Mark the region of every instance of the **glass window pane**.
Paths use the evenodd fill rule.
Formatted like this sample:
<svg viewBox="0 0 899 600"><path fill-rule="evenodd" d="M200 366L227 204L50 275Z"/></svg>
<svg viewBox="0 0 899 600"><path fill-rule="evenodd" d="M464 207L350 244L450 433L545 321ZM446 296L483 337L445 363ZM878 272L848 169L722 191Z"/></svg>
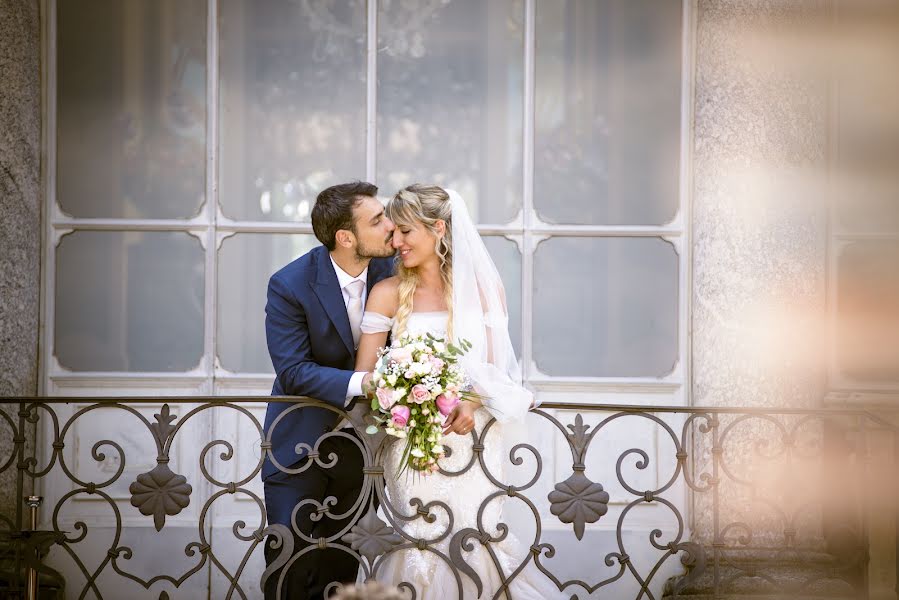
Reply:
<svg viewBox="0 0 899 600"><path fill-rule="evenodd" d="M865 241L848 244L839 253L837 279L837 311L838 339L836 345L841 371L857 380L875 382L899 382L899 268L899 241Z"/></svg>
<svg viewBox="0 0 899 600"><path fill-rule="evenodd" d="M679 205L679 156L680 138L682 5L676 0L541 0L536 7L535 167L534 180L535 207L544 221L554 223L620 225L634 224L661 225L674 219Z"/></svg>
<svg viewBox="0 0 899 600"><path fill-rule="evenodd" d="M237 234L224 240L219 250L218 272L217 355L222 367L232 372L257 373L273 373L266 343L264 324L267 286L270 276L291 261L320 244L312 235L269 234Z"/></svg>
<svg viewBox="0 0 899 600"><path fill-rule="evenodd" d="M364 0L340 2L298 2L294 0L269 0L260 3L247 0L225 0L222 4L220 58L221 85L220 98L221 205L226 216L235 220L308 221L312 205L319 191L336 183L365 178L366 116L366 4Z"/></svg>
<svg viewBox="0 0 899 600"><path fill-rule="evenodd" d="M517 244L513 241L500 237L485 236L483 239L486 247L496 265L504 284L508 308L510 337L517 356L521 358L521 254Z"/></svg>
<svg viewBox="0 0 899 600"><path fill-rule="evenodd" d="M678 257L672 245L658 238L552 238L539 244L535 253L533 345L535 361L542 372L548 375L610 377L653 376L662 377L671 372L678 358Z"/></svg>
<svg viewBox="0 0 899 600"><path fill-rule="evenodd" d="M523 27L523 3L512 0L457 0L426 3L382 2L379 14L378 113L378 182L384 195L392 195L397 189L414 182L433 183L457 190L468 201L471 213L480 223L507 223L515 217L521 206Z"/></svg>
<svg viewBox="0 0 899 600"><path fill-rule="evenodd" d="M837 59L837 101L833 103L836 113L837 143L835 180L839 185L837 196L837 215L840 224L853 231L872 232L899 232L899 116L899 72L895 65L899 50L899 1L879 1L871 3L842 3L840 12L844 25L857 37L844 33L844 37L853 41L844 43Z"/></svg>
<svg viewBox="0 0 899 600"><path fill-rule="evenodd" d="M55 305L55 353L62 366L77 371L188 371L199 365L203 353L204 337L204 252L198 239L186 233L166 232L109 232L80 231L64 236L56 250L57 265Z"/></svg>
<svg viewBox="0 0 899 600"><path fill-rule="evenodd" d="M187 218L197 214L205 198L206 117L206 0L98 0L91 2L58 2L57 144L59 205L65 212L77 217L133 218Z"/></svg>

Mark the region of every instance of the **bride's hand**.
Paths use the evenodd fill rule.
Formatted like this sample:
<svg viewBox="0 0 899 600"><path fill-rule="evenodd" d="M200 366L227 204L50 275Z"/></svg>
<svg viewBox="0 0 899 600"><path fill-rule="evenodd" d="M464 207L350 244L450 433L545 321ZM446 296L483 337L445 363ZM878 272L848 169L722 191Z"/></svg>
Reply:
<svg viewBox="0 0 899 600"><path fill-rule="evenodd" d="M460 435L468 435L473 429L475 424L474 413L479 406L477 403L465 400L458 404L448 416L444 424L444 435L451 433L456 433Z"/></svg>

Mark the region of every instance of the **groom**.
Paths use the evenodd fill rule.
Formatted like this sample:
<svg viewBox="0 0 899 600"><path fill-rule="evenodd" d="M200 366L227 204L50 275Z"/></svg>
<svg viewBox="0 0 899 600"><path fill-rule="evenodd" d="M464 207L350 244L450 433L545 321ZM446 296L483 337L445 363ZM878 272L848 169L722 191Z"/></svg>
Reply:
<svg viewBox="0 0 899 600"><path fill-rule="evenodd" d="M268 349L276 374L272 395L308 396L347 410L369 380L370 374L353 371L365 298L373 285L392 274L392 236L394 228L376 197L377 187L360 181L328 187L319 194L311 214L314 233L322 244L284 267L269 278L265 323ZM332 468L324 468L313 461L307 470L294 475L281 470L308 466L307 451L295 448L300 442L313 447L318 439L338 426L339 416L328 409L309 407L288 411L271 432L275 419L294 405L286 402L270 402L265 417L265 435L271 435L271 452L281 468L266 455L262 473L268 525L280 524L316 539L336 534L346 523L325 517L316 522L309 517L315 510L307 504L292 518L293 509L305 498L322 502L330 495L338 500L329 512L340 515L352 507L362 487L362 456L353 441L337 436L323 440L318 453L326 463L332 453L339 458ZM282 585L282 597L301 600L322 598L326 587L331 581L354 582L359 563L348 554L336 549L314 549L298 558L290 567ZM282 573L279 569L266 580L265 599L275 599L277 582ZM271 564L280 551L269 548L268 539L265 548L266 564ZM294 555L308 545L295 535Z"/></svg>

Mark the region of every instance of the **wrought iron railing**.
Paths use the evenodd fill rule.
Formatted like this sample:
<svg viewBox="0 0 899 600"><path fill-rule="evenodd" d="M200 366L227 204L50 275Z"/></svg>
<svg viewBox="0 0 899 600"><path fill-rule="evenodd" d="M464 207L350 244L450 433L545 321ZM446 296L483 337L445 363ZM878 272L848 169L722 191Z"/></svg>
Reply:
<svg viewBox="0 0 899 600"><path fill-rule="evenodd" d="M780 410L547 403L532 411L523 440L504 456L509 474L492 473L482 455L491 443L490 425L470 437L471 459L463 470L482 469L496 488L478 510L499 495L523 509L508 520L526 550L519 558L570 598L728 597L747 589L808 596L824 590L847 598L866 597L872 507L865 500L875 494L895 499L896 429L890 421L861 410ZM0 479L15 496L0 512L0 596L5 598L68 597L130 597L170 598L191 587L210 597L259 598L265 581L281 581L291 553L335 548L359 560L362 577L370 576L387 557L396 552L430 552L441 557L458 582L475 583L485 596L513 598L518 568L506 570L497 562L499 589L488 590L476 583L489 579L467 563L475 541L490 549L506 537L506 527L483 526L448 532L449 546L408 534L408 524L450 510L438 502L398 506L385 494L383 460L392 438L357 435L366 483L352 505L349 526L329 537L313 538L280 525L268 526L259 478L265 454L271 452L271 432L262 431L259 402L278 401L335 410L308 399L166 397L160 398L9 398L0 408L0 433L13 441L0 455ZM135 559L139 549L173 528L182 533L178 547L168 549L172 571L147 573ZM297 468L314 462L326 469L342 458L318 455L319 443L346 433L326 431ZM127 456L137 439L151 440L156 456ZM312 519L334 518L329 504L317 498ZM266 543L282 554L266 569L260 556ZM220 427L229 413L244 425L243 434ZM81 424L92 421L109 435L95 441ZM234 509L215 511L225 496L246 500ZM444 597L462 597L461 589L452 589ZM92 537L93 529L106 531L107 538ZM140 544L132 548L124 542L129 535ZM194 458L175 461L178 451Z"/></svg>

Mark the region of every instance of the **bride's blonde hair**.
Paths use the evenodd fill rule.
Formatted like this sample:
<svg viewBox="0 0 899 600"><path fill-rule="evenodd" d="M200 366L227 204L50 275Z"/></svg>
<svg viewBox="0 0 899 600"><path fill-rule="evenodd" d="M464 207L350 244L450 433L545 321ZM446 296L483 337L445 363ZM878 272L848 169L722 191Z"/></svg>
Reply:
<svg viewBox="0 0 899 600"><path fill-rule="evenodd" d="M439 259L441 279L444 287L444 297L448 312L447 332L448 340L453 338L453 301L452 267L451 204L448 193L442 188L432 185L413 184L399 191L388 203L385 211L388 217L397 227L404 226L423 225L436 236L437 232L436 222L442 219L445 223L445 232L442 237L438 236L435 251ZM404 332L410 315L413 309L413 299L419 280L416 269L406 269L399 260L397 264L399 306L395 317L397 336Z"/></svg>

